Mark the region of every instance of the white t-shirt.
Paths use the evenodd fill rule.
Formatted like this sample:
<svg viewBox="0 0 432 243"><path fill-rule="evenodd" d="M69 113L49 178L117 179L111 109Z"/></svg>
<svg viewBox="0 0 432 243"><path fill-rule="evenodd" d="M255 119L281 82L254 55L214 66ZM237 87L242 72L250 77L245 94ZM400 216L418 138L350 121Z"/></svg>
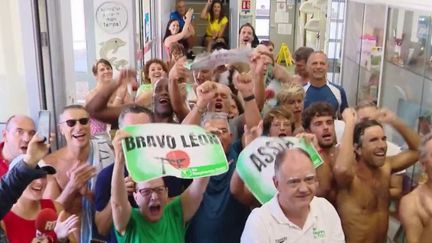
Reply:
<svg viewBox="0 0 432 243"><path fill-rule="evenodd" d="M314 197L310 204L310 212L302 229L290 221L285 215L279 205L276 194L272 199L259 208L253 210L247 220L241 239L241 243L300 243L313 243L317 242L322 243L341 243L345 241L340 219L334 207L324 198Z"/></svg>

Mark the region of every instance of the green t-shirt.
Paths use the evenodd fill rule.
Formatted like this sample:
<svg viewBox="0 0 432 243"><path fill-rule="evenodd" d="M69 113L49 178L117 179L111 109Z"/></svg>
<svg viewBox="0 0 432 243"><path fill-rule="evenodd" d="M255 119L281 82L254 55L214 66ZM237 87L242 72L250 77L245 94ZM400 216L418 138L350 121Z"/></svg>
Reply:
<svg viewBox="0 0 432 243"><path fill-rule="evenodd" d="M143 242L146 243L185 243L185 231L186 231L183 218L183 214L180 197L177 197L166 205L161 219L157 222L153 223L146 221L140 213L138 208L133 208L131 214L125 233L122 237L118 231L115 231L118 242L139 243Z"/></svg>

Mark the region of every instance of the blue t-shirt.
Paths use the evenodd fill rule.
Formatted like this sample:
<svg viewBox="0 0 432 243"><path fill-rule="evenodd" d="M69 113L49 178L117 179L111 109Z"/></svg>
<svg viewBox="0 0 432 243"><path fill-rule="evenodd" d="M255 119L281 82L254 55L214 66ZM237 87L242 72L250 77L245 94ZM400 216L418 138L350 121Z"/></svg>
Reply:
<svg viewBox="0 0 432 243"><path fill-rule="evenodd" d="M229 170L223 174L211 177L202 202L198 210L191 221L186 234L186 242L191 243L236 243L240 242L240 238L246 221L250 213L249 207L238 202L232 195L230 191L230 181L236 166L235 162L241 149L240 147L241 143L235 143L231 148L227 156L228 161L233 160L229 166Z"/></svg>
<svg viewBox="0 0 432 243"><path fill-rule="evenodd" d="M315 102L326 102L333 106L335 112L336 112L337 116L341 115L344 109L348 107L347 99L345 91L342 87L327 81L327 84L321 87L316 87L309 84L304 86L305 93L304 104L304 109L305 109Z"/></svg>
<svg viewBox="0 0 432 243"><path fill-rule="evenodd" d="M171 12L170 16L170 20L173 19L177 20L179 23L180 29L183 29L185 22L183 18L177 11L172 11L174 12Z"/></svg>

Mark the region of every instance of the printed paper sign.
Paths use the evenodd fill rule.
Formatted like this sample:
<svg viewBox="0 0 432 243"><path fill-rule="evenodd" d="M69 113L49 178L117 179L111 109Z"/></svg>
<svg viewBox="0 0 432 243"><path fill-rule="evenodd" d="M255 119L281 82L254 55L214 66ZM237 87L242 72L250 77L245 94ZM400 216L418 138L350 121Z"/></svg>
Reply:
<svg viewBox="0 0 432 243"><path fill-rule="evenodd" d="M308 143L304 139L300 139L293 137L286 137L282 138L276 137L264 137L264 136L256 139L245 148L240 154L237 163L236 169L246 186L260 203L264 203L270 200L276 192L276 189L273 183L274 167L275 158L278 153L288 148L298 147L306 151L310 155L313 164L315 168L319 167L324 161L316 150L314 146Z"/></svg>
<svg viewBox="0 0 432 243"><path fill-rule="evenodd" d="M126 161L126 165L130 175L135 181L139 182L170 175L182 178L193 178L217 175L228 171L228 163L223 149L217 136L208 132L199 126L189 125L167 124L146 124L144 125L127 126L123 129L133 136L123 140L122 145Z"/></svg>
<svg viewBox="0 0 432 243"><path fill-rule="evenodd" d="M201 56L196 57L193 62L185 65L186 68L190 70L198 70L212 68L217 67L221 65L230 64L241 62L245 63L249 63L249 59L253 49L245 48L240 49L236 49L226 50L223 49L215 51L210 54L205 54Z"/></svg>

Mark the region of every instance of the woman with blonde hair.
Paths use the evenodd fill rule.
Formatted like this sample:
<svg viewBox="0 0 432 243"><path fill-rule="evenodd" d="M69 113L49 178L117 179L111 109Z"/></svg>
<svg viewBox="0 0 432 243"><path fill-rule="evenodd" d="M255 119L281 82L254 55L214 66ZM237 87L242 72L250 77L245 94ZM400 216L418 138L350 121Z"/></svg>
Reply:
<svg viewBox="0 0 432 243"><path fill-rule="evenodd" d="M302 113L304 109L304 99L305 93L303 87L296 83L292 82L284 85L280 91L277 96L277 101L279 106L287 107L294 115L295 124L295 128L292 134L297 134L304 131L302 124Z"/></svg>

